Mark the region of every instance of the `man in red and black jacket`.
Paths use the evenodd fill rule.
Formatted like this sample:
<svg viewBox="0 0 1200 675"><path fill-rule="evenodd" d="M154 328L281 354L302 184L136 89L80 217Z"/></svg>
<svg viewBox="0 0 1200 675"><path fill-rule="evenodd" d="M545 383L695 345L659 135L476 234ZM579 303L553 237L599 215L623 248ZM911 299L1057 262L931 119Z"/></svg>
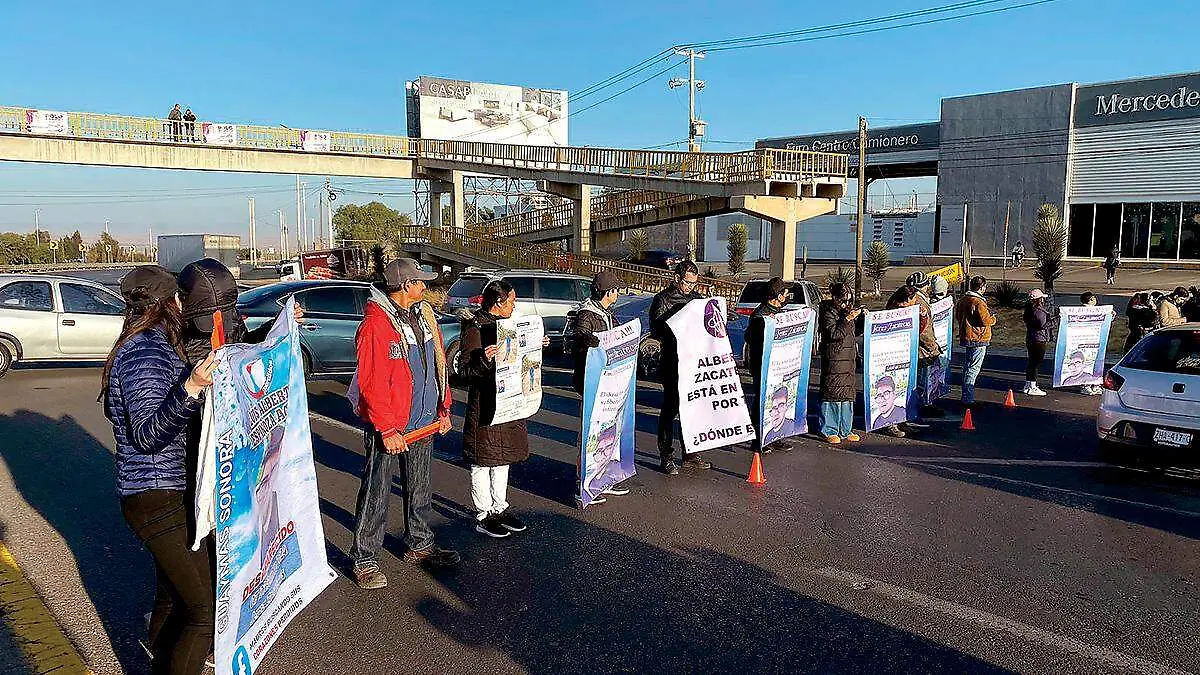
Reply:
<svg viewBox="0 0 1200 675"><path fill-rule="evenodd" d="M357 500L353 545L349 553L354 565L355 582L364 589L378 589L388 584L376 558L385 534L391 483L402 461L405 502L405 561L435 568L451 567L461 561L458 553L437 547L429 522L432 513L430 478L433 436L407 443L404 436L436 424L441 435L449 431L451 398L442 338L433 309L423 299L427 282L438 275L423 271L414 260L405 258L390 262L383 271L389 302L368 301L356 338L358 366L351 390L357 389L357 412L365 422L366 466Z"/></svg>

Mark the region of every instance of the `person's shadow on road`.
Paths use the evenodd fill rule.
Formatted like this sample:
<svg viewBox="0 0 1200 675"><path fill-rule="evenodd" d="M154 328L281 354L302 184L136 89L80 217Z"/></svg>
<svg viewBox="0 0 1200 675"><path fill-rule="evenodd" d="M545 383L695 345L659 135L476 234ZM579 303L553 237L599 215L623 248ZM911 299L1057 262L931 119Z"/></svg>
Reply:
<svg viewBox="0 0 1200 675"><path fill-rule="evenodd" d="M20 496L62 537L74 557L84 591L91 600L122 669L129 674L149 671L149 662L137 639L145 634L144 614L151 609L155 585L153 561L124 521L116 489L114 456L70 415L55 420L33 411L19 410L11 415L0 415L0 456L8 467Z"/></svg>

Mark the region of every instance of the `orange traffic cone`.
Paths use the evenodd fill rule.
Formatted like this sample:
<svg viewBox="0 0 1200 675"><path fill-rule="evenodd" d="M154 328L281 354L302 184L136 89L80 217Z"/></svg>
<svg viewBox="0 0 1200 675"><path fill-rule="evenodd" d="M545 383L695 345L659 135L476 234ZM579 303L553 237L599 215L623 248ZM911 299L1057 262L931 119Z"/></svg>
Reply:
<svg viewBox="0 0 1200 675"><path fill-rule="evenodd" d="M746 482L758 485L765 484L765 478L762 467L760 452L754 452L749 475Z"/></svg>
<svg viewBox="0 0 1200 675"><path fill-rule="evenodd" d="M1007 393L1004 403L1005 408L1013 408L1017 407L1015 403L1014 394L1013 390L1010 388Z"/></svg>
<svg viewBox="0 0 1200 675"><path fill-rule="evenodd" d="M971 409L967 408L964 415L960 430L967 431L974 431L975 427L973 421Z"/></svg>

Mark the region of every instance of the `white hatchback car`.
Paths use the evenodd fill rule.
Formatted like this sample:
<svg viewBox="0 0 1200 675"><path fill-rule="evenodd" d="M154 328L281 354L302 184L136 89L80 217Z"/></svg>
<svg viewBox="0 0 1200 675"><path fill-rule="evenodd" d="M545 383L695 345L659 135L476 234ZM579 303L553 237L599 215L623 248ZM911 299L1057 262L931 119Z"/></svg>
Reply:
<svg viewBox="0 0 1200 675"><path fill-rule="evenodd" d="M93 361L106 359L123 326L125 304L122 298L102 285L82 279L39 275L0 274L0 376L4 375L15 361Z"/></svg>
<svg viewBox="0 0 1200 675"><path fill-rule="evenodd" d="M1184 459L1200 457L1200 401L1200 322L1156 330L1140 340L1105 376L1102 397L1096 422L1098 436L1103 442L1149 449L1146 459L1155 459L1155 455L1171 456Z"/></svg>

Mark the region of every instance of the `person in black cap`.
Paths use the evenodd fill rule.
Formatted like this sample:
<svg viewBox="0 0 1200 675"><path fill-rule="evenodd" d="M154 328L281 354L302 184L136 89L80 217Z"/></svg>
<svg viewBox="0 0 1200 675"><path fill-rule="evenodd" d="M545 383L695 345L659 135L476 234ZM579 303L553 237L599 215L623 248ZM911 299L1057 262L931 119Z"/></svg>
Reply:
<svg viewBox="0 0 1200 675"><path fill-rule="evenodd" d="M773 277L767 284L766 298L751 314L745 335L745 364L753 378L753 392L761 392L763 372L761 363L764 350L765 317L771 317L784 310L792 297L792 284L779 277ZM792 442L781 439L763 446L761 442L763 431L763 423L757 414L751 414L752 419L755 425L758 436L752 443L754 451L760 451L765 454L777 449L792 449Z"/></svg>
<svg viewBox="0 0 1200 675"><path fill-rule="evenodd" d="M461 559L457 552L438 547L430 523L433 515L430 476L433 436L408 443L406 434L437 424L440 435L450 431L451 394L443 342L434 311L424 297L427 282L437 278L438 274L424 272L413 259L404 258L387 263L382 273L389 301L368 300L356 338L358 365L350 391L357 391L356 413L365 421L366 465L356 503L353 542L349 552L356 584L365 589L385 588L387 581L376 557L383 544L393 476L401 469L405 506L404 561L437 569L456 565Z"/></svg>
<svg viewBox="0 0 1200 675"><path fill-rule="evenodd" d="M214 640L214 586L208 539L196 551L191 550L190 516L193 502L186 495L195 477L186 460L185 439L188 421L200 412L203 390L211 384L216 359L211 353L190 368L183 359L180 332L182 321L175 276L161 266L151 265L136 268L121 279L120 288L126 303L125 324L104 366L101 395L106 416L114 427L117 486L124 518L156 562L157 592L149 623L148 643L156 672L201 674Z"/></svg>
<svg viewBox="0 0 1200 675"><path fill-rule="evenodd" d="M576 392L582 396L584 388L587 355L590 348L600 346L596 333L611 330L617 326L617 320L612 309L620 295L619 290L622 284L616 274L610 271L602 271L594 276L590 296L578 309L572 321L573 386ZM607 502L605 495L622 496L629 493L629 489L619 485L614 485L592 499L591 504ZM581 467L577 465L576 478L576 487L579 487ZM579 501L579 489L576 489L576 501ZM587 429L580 432L587 433Z"/></svg>

